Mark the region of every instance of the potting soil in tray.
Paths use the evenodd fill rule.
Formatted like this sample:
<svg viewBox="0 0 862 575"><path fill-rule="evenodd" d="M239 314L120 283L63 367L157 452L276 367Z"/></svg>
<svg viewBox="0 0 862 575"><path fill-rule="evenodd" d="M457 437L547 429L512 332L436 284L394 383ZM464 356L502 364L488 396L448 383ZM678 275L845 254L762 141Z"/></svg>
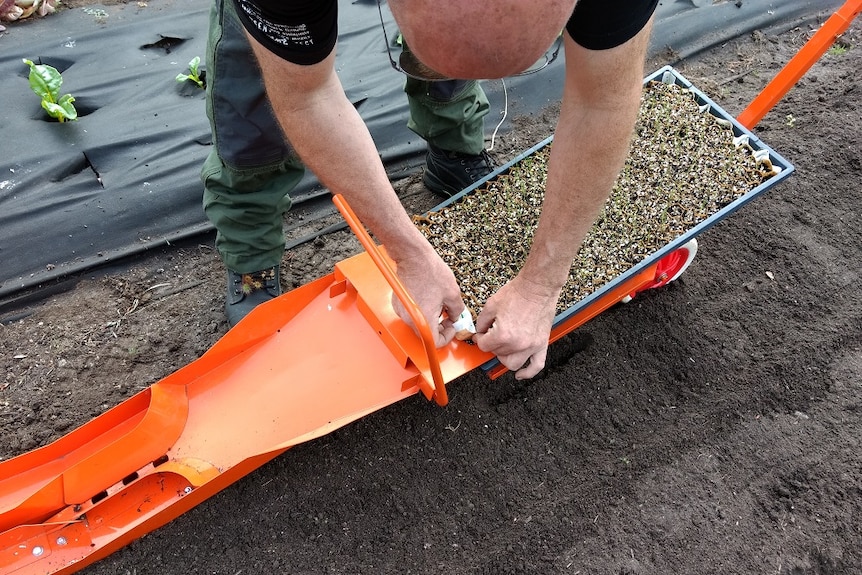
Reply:
<svg viewBox="0 0 862 575"><path fill-rule="evenodd" d="M765 146L672 69L665 68L646 80L629 155L603 210L587 236L572 266L557 309L560 314L635 268L667 252L731 212L776 181L789 174L792 167ZM488 298L517 273L526 258L540 213L552 140L547 140L474 188L469 189L425 215L413 218L416 224L457 275L468 306L478 313Z"/></svg>

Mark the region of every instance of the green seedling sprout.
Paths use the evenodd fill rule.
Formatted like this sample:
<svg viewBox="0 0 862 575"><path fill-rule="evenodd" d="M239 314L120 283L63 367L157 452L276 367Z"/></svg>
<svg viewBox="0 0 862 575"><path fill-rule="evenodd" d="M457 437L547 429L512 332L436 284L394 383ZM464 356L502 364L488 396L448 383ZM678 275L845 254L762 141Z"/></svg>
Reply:
<svg viewBox="0 0 862 575"><path fill-rule="evenodd" d="M61 74L57 69L49 65L37 64L27 59L23 59L24 63L30 67L29 82L31 88L41 99L41 105L49 115L60 122L77 120L78 115L73 103L75 99L71 94L59 95L60 87L63 81Z"/></svg>
<svg viewBox="0 0 862 575"><path fill-rule="evenodd" d="M199 69L200 63L200 57L196 56L189 62L188 66L190 73L188 75L181 73L176 76L176 81L182 83L182 82L191 81L193 82L203 89L204 85L203 79L201 78Z"/></svg>

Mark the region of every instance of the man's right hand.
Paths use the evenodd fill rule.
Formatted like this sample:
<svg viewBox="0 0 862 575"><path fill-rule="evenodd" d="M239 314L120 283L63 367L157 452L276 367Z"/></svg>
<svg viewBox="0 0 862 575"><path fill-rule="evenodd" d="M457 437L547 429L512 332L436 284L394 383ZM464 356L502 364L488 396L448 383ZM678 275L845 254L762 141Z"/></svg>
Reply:
<svg viewBox="0 0 862 575"><path fill-rule="evenodd" d="M465 308L456 278L449 267L429 245L429 250L420 257L415 257L397 262L397 275L413 298L428 323L437 348L445 346L454 338L456 331L450 318L457 318ZM400 318L417 331L411 316L393 293L393 307ZM443 311L446 311L446 319L440 320Z"/></svg>

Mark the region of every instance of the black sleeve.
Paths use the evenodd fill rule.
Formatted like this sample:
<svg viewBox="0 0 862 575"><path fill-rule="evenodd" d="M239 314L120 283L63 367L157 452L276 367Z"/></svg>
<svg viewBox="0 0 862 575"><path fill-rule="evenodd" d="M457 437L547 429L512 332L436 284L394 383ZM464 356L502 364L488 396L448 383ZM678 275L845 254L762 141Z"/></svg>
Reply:
<svg viewBox="0 0 862 575"><path fill-rule="evenodd" d="M337 35L337 0L295 0L287 2L283 0L233 0L240 19L248 32L265 47L277 55L291 62L302 65L310 65L320 62L331 53L336 43Z"/></svg>
<svg viewBox="0 0 862 575"><path fill-rule="evenodd" d="M583 47L592 50L603 50L618 46L633 38L646 25L656 8L659 0L579 0L566 27L573 40Z"/></svg>

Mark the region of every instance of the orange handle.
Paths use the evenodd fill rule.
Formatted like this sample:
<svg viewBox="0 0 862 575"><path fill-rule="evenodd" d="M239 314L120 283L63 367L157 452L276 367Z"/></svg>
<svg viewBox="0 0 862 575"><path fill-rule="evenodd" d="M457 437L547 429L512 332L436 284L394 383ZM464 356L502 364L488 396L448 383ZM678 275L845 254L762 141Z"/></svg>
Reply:
<svg viewBox="0 0 862 575"><path fill-rule="evenodd" d="M420 309L393 270L345 199L341 194L333 194L333 201L360 242L407 311L418 331L426 353L433 381L434 391L433 397L438 405L443 406L448 403L448 398L434 339L431 334L431 330Z"/></svg>
<svg viewBox="0 0 862 575"><path fill-rule="evenodd" d="M740 123L751 130L797 82L808 70L832 45L837 37L847 29L852 21L862 10L862 0L847 0L843 6L831 16L757 96L737 118Z"/></svg>

